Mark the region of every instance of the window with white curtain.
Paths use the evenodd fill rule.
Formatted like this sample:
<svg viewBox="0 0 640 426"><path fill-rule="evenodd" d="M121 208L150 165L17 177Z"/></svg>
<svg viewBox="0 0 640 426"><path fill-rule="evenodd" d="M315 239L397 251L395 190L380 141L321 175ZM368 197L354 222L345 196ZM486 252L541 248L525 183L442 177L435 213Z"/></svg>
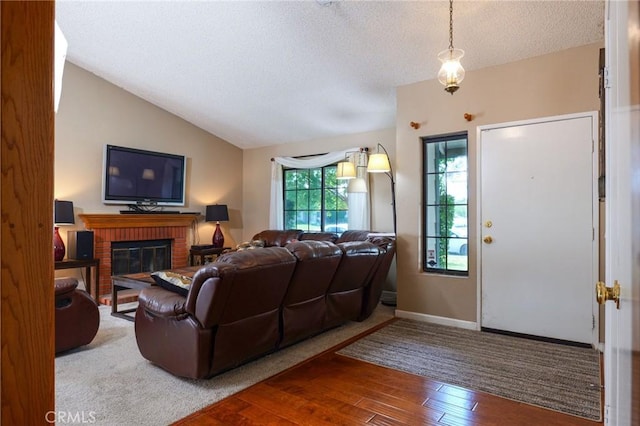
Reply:
<svg viewBox="0 0 640 426"><path fill-rule="evenodd" d="M284 197L284 223L285 229L300 229L306 231L321 231L341 233L348 229L348 197L347 190L348 180L342 180L336 179L336 164L323 167L308 169L284 169L283 189Z"/></svg>
<svg viewBox="0 0 640 426"><path fill-rule="evenodd" d="M340 233L347 229L368 230L370 225L370 200L368 190L368 179L366 175L367 155L366 149L356 147L319 155L300 157L276 157L272 158L270 211L269 222L270 229L286 229L321 230ZM336 164L346 160L354 162L360 185L350 187L353 192L349 193L349 180L336 179Z"/></svg>

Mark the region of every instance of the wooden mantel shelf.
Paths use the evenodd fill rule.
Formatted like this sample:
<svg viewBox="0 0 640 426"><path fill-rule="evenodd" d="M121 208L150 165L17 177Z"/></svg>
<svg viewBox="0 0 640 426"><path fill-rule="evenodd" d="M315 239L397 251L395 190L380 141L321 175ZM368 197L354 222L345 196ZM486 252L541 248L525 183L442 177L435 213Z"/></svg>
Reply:
<svg viewBox="0 0 640 426"><path fill-rule="evenodd" d="M83 220L87 229L122 228L155 227L166 227L175 226L188 227L202 215L197 214L81 214L77 215Z"/></svg>

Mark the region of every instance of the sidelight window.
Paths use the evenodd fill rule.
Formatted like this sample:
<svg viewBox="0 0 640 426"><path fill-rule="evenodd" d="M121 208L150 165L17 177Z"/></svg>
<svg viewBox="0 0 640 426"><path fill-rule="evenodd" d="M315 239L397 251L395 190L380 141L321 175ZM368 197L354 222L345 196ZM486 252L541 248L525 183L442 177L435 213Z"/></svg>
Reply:
<svg viewBox="0 0 640 426"><path fill-rule="evenodd" d="M460 134L423 138L423 249L423 270L427 272L441 273L453 275L468 275L468 139L466 133Z"/></svg>

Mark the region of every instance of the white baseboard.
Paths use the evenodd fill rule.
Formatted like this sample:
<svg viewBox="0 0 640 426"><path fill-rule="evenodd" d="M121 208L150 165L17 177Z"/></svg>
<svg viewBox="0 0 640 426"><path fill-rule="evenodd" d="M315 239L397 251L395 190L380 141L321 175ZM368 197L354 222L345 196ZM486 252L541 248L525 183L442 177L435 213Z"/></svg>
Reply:
<svg viewBox="0 0 640 426"><path fill-rule="evenodd" d="M399 310L395 310L395 317L402 318L431 323L449 326L472 330L478 330L477 322L461 320L452 318L436 316L408 311Z"/></svg>

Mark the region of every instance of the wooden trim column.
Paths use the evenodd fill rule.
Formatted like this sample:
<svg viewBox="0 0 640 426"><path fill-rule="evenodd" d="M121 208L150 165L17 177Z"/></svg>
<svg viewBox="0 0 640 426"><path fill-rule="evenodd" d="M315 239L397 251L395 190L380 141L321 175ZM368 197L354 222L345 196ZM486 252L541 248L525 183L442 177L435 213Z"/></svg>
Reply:
<svg viewBox="0 0 640 426"><path fill-rule="evenodd" d="M54 306L52 233L53 221L54 118L53 103L54 1L1 1L0 6L0 41L1 47L0 88L1 93L0 112L1 145L0 156L0 263L1 267L0 304L1 423L8 425L32 425L47 424L47 412L54 410Z"/></svg>

